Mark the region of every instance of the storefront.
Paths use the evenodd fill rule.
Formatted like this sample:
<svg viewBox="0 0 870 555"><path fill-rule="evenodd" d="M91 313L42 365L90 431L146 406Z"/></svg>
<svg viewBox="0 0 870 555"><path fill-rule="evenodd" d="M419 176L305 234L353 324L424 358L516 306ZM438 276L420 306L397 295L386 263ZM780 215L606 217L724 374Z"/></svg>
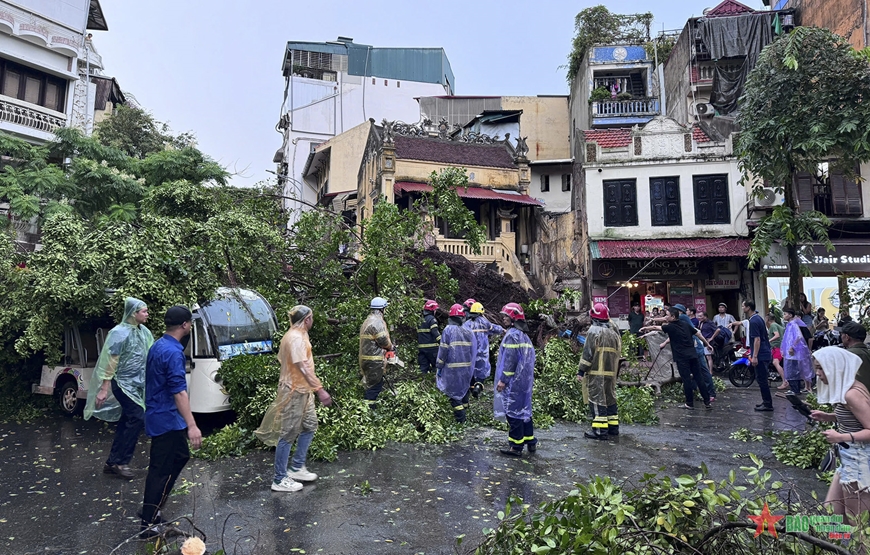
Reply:
<svg viewBox="0 0 870 555"><path fill-rule="evenodd" d="M840 299L842 290L847 287L854 288L859 287L867 283L870 276L870 244L857 241L834 241L835 250L829 253L822 245L811 245L802 247L799 251L801 262L811 271L812 277L801 277L803 290L814 309L821 307L825 308L827 316L832 319L840 312L841 306ZM762 258L762 270L767 276L761 281L764 290L757 291L756 296L767 304L774 300L781 304L788 295L789 281L789 268L785 249L775 244L766 257ZM861 308L857 306L850 306L850 314L856 319Z"/></svg>
<svg viewBox="0 0 870 555"><path fill-rule="evenodd" d="M644 241L596 241L592 243L592 290L593 302L604 302L608 306L612 319L619 321L621 327L627 327L627 316L633 304L640 304L643 311L665 305L682 304L713 315L719 302L726 303L731 313L736 315L741 287L745 281L742 268L749 248L748 240L727 238Z"/></svg>

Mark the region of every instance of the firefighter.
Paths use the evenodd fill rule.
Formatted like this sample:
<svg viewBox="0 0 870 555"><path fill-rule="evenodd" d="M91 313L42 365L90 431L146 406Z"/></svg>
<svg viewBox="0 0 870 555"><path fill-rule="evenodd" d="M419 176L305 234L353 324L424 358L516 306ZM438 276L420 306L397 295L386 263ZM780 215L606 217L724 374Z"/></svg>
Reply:
<svg viewBox="0 0 870 555"><path fill-rule="evenodd" d="M483 390L483 381L489 378L491 371L491 366L489 355L490 337L504 334L504 328L492 323L484 317L484 308L481 303L476 302L471 305L466 321L462 326L473 332L477 353L474 366L474 372L471 382L471 393L476 399Z"/></svg>
<svg viewBox="0 0 870 555"><path fill-rule="evenodd" d="M359 363L365 389L364 398L371 403L375 402L384 385L384 371L387 357L393 354L394 346L391 341L383 313L388 305L388 300L376 296L370 303L371 312L361 326L360 335Z"/></svg>
<svg viewBox="0 0 870 555"><path fill-rule="evenodd" d="M426 374L435 367L436 359L441 338L441 334L438 328L438 324L434 315L439 306L437 302L433 300L426 300L423 309L422 318L417 330L418 340L418 360L421 374Z"/></svg>
<svg viewBox="0 0 870 555"><path fill-rule="evenodd" d="M469 386L473 373L476 354L476 347L472 331L462 327L465 314L463 307L456 303L450 309L448 323L444 330L438 351L436 365L436 384L439 390L446 394L454 411L454 416L457 422L462 423L466 421L466 407L469 397Z"/></svg>
<svg viewBox="0 0 870 555"><path fill-rule="evenodd" d="M499 451L505 456L521 457L524 444L530 453L535 453L538 441L534 436L532 413L532 393L534 381L535 350L528 335L528 329L522 307L516 303L508 303L500 310L503 325L507 330L500 346L495 377L496 384L495 391L503 396L503 403L509 428L508 445Z"/></svg>
<svg viewBox="0 0 870 555"><path fill-rule="evenodd" d="M592 430L585 432L584 436L591 439L606 440L611 436L617 436L619 432L618 410L615 389L621 351L621 337L615 325L610 321L608 308L602 303L595 303L590 313L592 324L587 333L586 340L578 372L577 378L583 385L584 402L589 405L592 418Z"/></svg>

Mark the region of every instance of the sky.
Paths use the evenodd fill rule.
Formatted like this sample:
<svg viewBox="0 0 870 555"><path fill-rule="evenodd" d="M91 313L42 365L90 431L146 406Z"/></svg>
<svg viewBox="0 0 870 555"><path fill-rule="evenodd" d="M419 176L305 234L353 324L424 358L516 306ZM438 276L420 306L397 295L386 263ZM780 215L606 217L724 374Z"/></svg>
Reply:
<svg viewBox="0 0 870 555"><path fill-rule="evenodd" d="M627 14L651 11L654 15L653 31L682 29L689 17L699 16L704 8L716 6L717 0L694 2L683 0L560 1L475 0L355 1L250 0L246 2L222 0L149 0L145 3L126 0L100 0L110 31L94 33L94 44L104 61L104 75L116 77L122 89L176 133L193 131L200 149L229 169L234 185L248 186L273 177L272 157L281 144L281 135L274 129L280 115L284 84L281 68L287 41L296 40L322 42L335 40L339 35L353 38L355 42L384 47L444 47L456 78L455 95L540 95L568 93L564 67L574 33L574 17L582 9L603 3L613 12ZM762 0L744 0L752 8L762 8Z"/></svg>

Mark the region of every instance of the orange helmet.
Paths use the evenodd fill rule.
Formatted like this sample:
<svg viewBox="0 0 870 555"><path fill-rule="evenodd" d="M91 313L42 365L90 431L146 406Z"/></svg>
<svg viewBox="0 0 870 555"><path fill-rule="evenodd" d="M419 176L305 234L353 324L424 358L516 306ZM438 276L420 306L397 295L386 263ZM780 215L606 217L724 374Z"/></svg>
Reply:
<svg viewBox="0 0 870 555"><path fill-rule="evenodd" d="M465 312L463 306L459 304L455 304L450 307L449 316L452 317L465 317Z"/></svg>
<svg viewBox="0 0 870 555"><path fill-rule="evenodd" d="M517 303L507 303L501 310L500 313L505 315L515 321L520 320L525 320L524 312L521 306Z"/></svg>
<svg viewBox="0 0 870 555"><path fill-rule="evenodd" d="M434 300L426 300L424 305L423 310L430 311L436 311L439 307L438 303Z"/></svg>

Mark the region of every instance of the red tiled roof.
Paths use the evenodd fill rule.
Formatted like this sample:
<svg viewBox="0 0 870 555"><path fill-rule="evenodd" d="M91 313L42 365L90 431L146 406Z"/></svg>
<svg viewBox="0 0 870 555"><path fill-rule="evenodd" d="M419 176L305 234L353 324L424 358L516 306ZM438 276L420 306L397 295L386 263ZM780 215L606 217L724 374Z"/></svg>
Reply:
<svg viewBox="0 0 870 555"><path fill-rule="evenodd" d="M479 166L505 168L517 168L506 146L502 143L488 145L449 141L431 138L396 136L394 140L397 159L428 161L459 166Z"/></svg>
<svg viewBox="0 0 870 555"><path fill-rule="evenodd" d="M456 188L458 196L465 198L471 198L485 200L500 200L522 204L538 206L543 206L543 203L533 198L526 195L501 192L490 189L478 187ZM428 192L432 190L432 186L426 184L411 182L396 182L394 186L394 191L417 192Z"/></svg>
<svg viewBox="0 0 870 555"><path fill-rule="evenodd" d="M723 17L739 15L749 13L755 13L755 10L735 0L725 0L706 13L704 17Z"/></svg>
<svg viewBox="0 0 870 555"><path fill-rule="evenodd" d="M699 143L712 142L712 140L698 125L694 125L692 129L692 134L695 141Z"/></svg>
<svg viewBox="0 0 870 555"><path fill-rule="evenodd" d="M690 258L727 257L744 257L748 255L750 243L749 239L725 238L715 239L674 239L652 240L628 240L596 241L592 243L592 259L639 259L662 258L673 259Z"/></svg>
<svg viewBox="0 0 870 555"><path fill-rule="evenodd" d="M583 131L586 142L595 142L602 148L615 148L628 146L631 142L630 129L626 128L616 128L612 129L589 130Z"/></svg>

